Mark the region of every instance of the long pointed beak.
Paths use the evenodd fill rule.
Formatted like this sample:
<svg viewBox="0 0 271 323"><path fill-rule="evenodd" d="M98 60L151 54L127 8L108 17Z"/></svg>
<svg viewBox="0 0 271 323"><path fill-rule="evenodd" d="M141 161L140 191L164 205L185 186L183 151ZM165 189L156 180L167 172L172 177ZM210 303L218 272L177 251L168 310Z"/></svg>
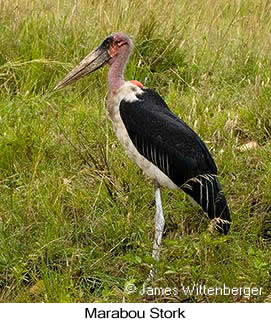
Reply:
<svg viewBox="0 0 271 323"><path fill-rule="evenodd" d="M91 73L100 68L112 57L109 54L107 49L102 46L99 46L88 55L70 72L65 76L63 80L58 83L55 87L54 90L58 90L63 88L68 85L78 80L84 76Z"/></svg>

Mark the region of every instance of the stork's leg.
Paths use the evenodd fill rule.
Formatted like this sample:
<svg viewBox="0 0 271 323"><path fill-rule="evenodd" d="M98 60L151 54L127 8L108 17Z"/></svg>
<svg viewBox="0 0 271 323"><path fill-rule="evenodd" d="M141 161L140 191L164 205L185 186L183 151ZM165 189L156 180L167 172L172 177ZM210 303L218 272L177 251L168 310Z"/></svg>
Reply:
<svg viewBox="0 0 271 323"><path fill-rule="evenodd" d="M155 185L155 199L156 203L155 224L155 239L154 237L152 256L153 257L155 261L159 261L160 255L160 249L164 227L165 222L163 212L160 190L160 189L159 185ZM152 265L150 270L149 275L146 282L147 283L153 279L155 273Z"/></svg>
<svg viewBox="0 0 271 323"><path fill-rule="evenodd" d="M152 258L153 256L154 260L158 261L160 257L160 246L161 244L165 221L164 218L162 204L160 191L160 187L156 184L155 195L156 206L155 221L155 237L153 245Z"/></svg>

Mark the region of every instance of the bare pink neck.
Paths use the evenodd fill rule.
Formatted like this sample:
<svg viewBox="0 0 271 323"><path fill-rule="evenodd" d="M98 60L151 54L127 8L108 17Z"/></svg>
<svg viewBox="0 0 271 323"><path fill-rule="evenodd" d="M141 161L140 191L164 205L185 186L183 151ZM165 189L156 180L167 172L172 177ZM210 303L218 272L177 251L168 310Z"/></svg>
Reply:
<svg viewBox="0 0 271 323"><path fill-rule="evenodd" d="M107 79L109 91L110 95L111 94L117 90L125 83L124 76L124 70L130 54L130 48L125 46L120 49L119 54L115 57L114 57L109 69Z"/></svg>

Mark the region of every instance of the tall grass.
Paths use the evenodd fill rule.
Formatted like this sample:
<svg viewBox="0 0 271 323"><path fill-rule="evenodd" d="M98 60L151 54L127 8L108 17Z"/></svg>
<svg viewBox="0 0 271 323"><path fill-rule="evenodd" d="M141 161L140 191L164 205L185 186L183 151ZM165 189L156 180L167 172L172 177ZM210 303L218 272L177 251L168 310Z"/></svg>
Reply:
<svg viewBox="0 0 271 323"><path fill-rule="evenodd" d="M106 1L7 1L0 1L0 298L2 302L80 302L161 301L220 302L267 302L271 300L270 266L271 218L270 211L271 191L270 104L271 100L270 61L271 4L268 0L241 1L212 0L168 1L139 0L110 2ZM218 165L220 178L232 212L233 226L227 238L208 230L209 221L201 211L190 204L183 193L163 189L166 227L161 258L153 285L163 287L178 287L197 283L212 287L225 284L230 287L253 286L263 287L262 295L249 297L196 295L146 296L125 293L125 285L130 281L141 287L153 262L151 257L154 208L152 186L137 167L127 157L118 143L103 109L106 94L105 69L58 93L53 93L52 89L61 78L108 34L121 30L134 36L135 50L126 71L127 79L138 79L146 86L154 88L165 98L172 110L193 128L208 145ZM258 143L257 149L244 150L244 145L254 141Z"/></svg>

